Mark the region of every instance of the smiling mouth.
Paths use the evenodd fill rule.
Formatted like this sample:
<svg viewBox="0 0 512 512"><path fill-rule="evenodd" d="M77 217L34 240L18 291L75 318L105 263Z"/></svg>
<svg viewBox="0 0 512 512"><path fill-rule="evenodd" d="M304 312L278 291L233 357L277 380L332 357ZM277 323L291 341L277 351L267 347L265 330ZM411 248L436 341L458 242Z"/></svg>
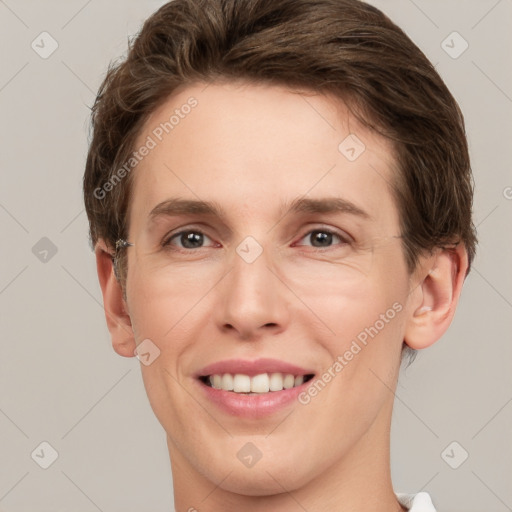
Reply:
<svg viewBox="0 0 512 512"><path fill-rule="evenodd" d="M301 386L313 378L315 374L298 375L279 373L264 373L252 376L244 374L226 374L217 374L199 377L199 380L208 386L214 389L231 392L239 394L256 395L281 391Z"/></svg>

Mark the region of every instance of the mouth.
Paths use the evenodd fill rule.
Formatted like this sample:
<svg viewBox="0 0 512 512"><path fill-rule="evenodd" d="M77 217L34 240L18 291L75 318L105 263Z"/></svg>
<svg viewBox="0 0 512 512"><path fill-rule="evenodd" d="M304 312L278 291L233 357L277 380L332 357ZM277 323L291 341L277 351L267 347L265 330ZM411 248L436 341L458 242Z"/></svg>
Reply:
<svg viewBox="0 0 512 512"><path fill-rule="evenodd" d="M216 362L205 367L194 376L200 391L206 400L218 408L219 412L251 420L263 419L298 405L298 395L304 391L315 374L311 369L306 369L279 359L264 358L254 360L240 359L232 359Z"/></svg>
<svg viewBox="0 0 512 512"><path fill-rule="evenodd" d="M253 376L241 373L224 373L222 374L218 373L199 377L199 380L205 385L214 389L244 395L261 395L283 391L299 387L311 380L315 376L312 373L295 375L292 373L271 372L273 373L261 373Z"/></svg>

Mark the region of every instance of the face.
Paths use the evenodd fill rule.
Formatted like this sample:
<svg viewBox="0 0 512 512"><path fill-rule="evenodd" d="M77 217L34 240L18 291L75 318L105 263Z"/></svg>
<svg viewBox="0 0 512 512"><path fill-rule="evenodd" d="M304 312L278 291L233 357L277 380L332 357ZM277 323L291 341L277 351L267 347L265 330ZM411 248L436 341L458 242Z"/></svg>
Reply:
<svg viewBox="0 0 512 512"><path fill-rule="evenodd" d="M137 345L146 340L158 356L150 365L141 365L144 382L152 408L167 433L173 468L217 482L229 475L219 487L241 493L264 494L301 487L342 462L381 446L389 420L409 304L410 282L400 239L397 208L391 193L393 154L391 145L359 124L342 103L324 95L291 92L283 87L230 84L193 85L175 94L149 118L135 146L149 148L133 172L133 193L129 216L129 238L126 301Z"/></svg>

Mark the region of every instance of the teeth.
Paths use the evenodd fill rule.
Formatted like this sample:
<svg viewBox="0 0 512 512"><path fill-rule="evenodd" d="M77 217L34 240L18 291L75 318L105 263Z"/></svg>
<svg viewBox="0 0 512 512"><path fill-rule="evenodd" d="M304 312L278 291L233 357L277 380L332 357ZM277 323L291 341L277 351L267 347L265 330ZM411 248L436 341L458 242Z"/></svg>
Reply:
<svg viewBox="0 0 512 512"><path fill-rule="evenodd" d="M238 393L243 392L250 392L251 390L251 379L249 376L240 374L236 374L234 377L234 381L233 382L234 388L233 390Z"/></svg>
<svg viewBox="0 0 512 512"><path fill-rule="evenodd" d="M220 388L224 390L231 391L234 389L234 380L232 375L230 374L224 374L222 377L221 384Z"/></svg>
<svg viewBox="0 0 512 512"><path fill-rule="evenodd" d="M289 374L287 374L283 380L283 385L284 389L289 389L294 387L295 379L293 375Z"/></svg>
<svg viewBox="0 0 512 512"><path fill-rule="evenodd" d="M304 376L295 376L291 374L273 373L264 373L252 377L242 374L217 374L209 376L209 382L213 388L228 391L232 391L238 393L265 393L290 389L302 385L304 381Z"/></svg>
<svg viewBox="0 0 512 512"><path fill-rule="evenodd" d="M272 373L270 376L269 382L269 386L271 391L279 391L283 389L283 377L281 373Z"/></svg>
<svg viewBox="0 0 512 512"><path fill-rule="evenodd" d="M257 375L251 378L251 392L260 393L265 393L269 392L269 377L267 373L263 374Z"/></svg>
<svg viewBox="0 0 512 512"><path fill-rule="evenodd" d="M214 375L213 378L212 387L216 388L217 389L221 389L221 379L222 379L221 375Z"/></svg>

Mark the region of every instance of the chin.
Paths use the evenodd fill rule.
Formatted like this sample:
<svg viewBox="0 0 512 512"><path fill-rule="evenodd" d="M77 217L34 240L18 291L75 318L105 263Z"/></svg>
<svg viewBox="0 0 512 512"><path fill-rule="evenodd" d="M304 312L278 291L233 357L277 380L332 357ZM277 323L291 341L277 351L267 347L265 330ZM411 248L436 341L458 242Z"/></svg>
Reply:
<svg viewBox="0 0 512 512"><path fill-rule="evenodd" d="M279 449L272 450L269 446L265 447L260 459L252 465L243 463L244 452L239 449L246 444L237 442L237 450L223 450L222 454L217 453L200 461L196 459L202 467L200 471L207 479L227 491L248 496L269 496L298 489L315 477L312 473L313 461L309 461L308 468L305 468L298 453L294 457L292 453L281 454ZM248 438L247 444L251 443L250 438ZM252 450L247 450L248 454Z"/></svg>
<svg viewBox="0 0 512 512"><path fill-rule="evenodd" d="M234 493L249 496L270 496L282 493L288 491L294 491L298 487L296 478L286 472L286 468L276 468L275 464L264 465L261 460L258 464L259 468L254 467L249 469L243 468L235 468L229 475L220 485L221 489ZM216 484L219 480L219 476L215 475L212 481Z"/></svg>

